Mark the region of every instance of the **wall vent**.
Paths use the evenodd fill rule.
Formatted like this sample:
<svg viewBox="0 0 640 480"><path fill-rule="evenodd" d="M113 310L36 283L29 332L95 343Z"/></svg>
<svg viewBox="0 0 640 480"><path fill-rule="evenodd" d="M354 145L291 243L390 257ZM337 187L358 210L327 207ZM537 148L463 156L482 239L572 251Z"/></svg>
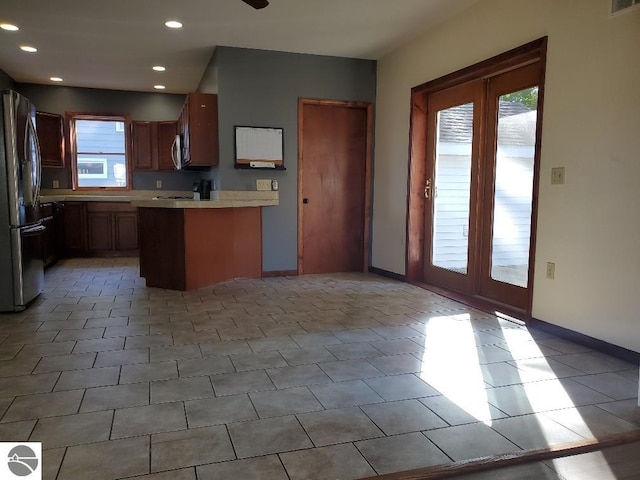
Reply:
<svg viewBox="0 0 640 480"><path fill-rule="evenodd" d="M634 7L640 6L640 0L612 0L611 5L611 14L614 15L628 10Z"/></svg>

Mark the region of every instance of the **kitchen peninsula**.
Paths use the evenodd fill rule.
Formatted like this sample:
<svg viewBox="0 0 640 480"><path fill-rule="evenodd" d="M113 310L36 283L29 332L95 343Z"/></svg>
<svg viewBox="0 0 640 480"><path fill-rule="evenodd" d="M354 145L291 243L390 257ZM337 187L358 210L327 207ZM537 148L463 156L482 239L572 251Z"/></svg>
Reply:
<svg viewBox="0 0 640 480"><path fill-rule="evenodd" d="M237 191L214 191L211 200L167 199L135 200L131 204L138 208L138 220L140 263L140 275L146 279L146 286L186 291L209 286L222 281L240 277L249 278L260 278L262 274L262 207L278 205L278 192Z"/></svg>

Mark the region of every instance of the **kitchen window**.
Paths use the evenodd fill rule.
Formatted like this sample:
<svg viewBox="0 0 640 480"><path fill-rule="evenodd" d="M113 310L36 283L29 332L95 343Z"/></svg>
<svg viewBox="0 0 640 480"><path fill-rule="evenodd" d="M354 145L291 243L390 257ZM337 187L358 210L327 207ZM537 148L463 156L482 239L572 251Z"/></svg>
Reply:
<svg viewBox="0 0 640 480"><path fill-rule="evenodd" d="M72 174L74 188L87 189L104 188L130 190L130 169L127 151L127 142L128 120L127 116L111 115L99 115L68 113L71 134L70 138Z"/></svg>

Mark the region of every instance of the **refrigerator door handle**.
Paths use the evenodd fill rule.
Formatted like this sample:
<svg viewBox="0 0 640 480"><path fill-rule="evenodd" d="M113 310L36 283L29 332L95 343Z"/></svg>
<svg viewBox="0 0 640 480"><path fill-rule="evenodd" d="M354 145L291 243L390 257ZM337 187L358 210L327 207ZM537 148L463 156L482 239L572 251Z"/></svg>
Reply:
<svg viewBox="0 0 640 480"><path fill-rule="evenodd" d="M39 142L36 129L31 116L28 116L28 129L29 135L25 137L25 145L28 141L28 137L33 139L33 145L35 149L35 157L31 156L32 172L35 172L35 176L32 188L32 192L34 205L37 205L39 200L41 185L41 154ZM28 145L26 145L27 151L24 153L28 153Z"/></svg>
<svg viewBox="0 0 640 480"><path fill-rule="evenodd" d="M45 231L46 231L46 226L40 224L35 226L30 227L21 229L21 233L22 237L26 237L39 235L40 234Z"/></svg>

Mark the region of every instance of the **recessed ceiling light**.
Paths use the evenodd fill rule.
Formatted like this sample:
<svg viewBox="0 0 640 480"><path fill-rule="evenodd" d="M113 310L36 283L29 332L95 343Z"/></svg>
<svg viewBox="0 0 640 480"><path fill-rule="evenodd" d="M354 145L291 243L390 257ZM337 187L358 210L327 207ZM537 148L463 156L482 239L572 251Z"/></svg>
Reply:
<svg viewBox="0 0 640 480"><path fill-rule="evenodd" d="M166 87L163 85L154 85L154 89L161 90L165 89Z"/></svg>
<svg viewBox="0 0 640 480"><path fill-rule="evenodd" d="M22 50L26 52L33 53L37 52L37 48L33 47L34 46L23 45L19 47Z"/></svg>
<svg viewBox="0 0 640 480"><path fill-rule="evenodd" d="M19 29L20 28L15 25L7 23L1 23L0 26L1 29L9 31L18 31Z"/></svg>
<svg viewBox="0 0 640 480"><path fill-rule="evenodd" d="M50 77L50 80L54 82L61 82L64 80L60 77Z"/></svg>
<svg viewBox="0 0 640 480"><path fill-rule="evenodd" d="M158 65L154 66L152 68L154 71L161 72L165 71L167 69L163 66Z"/></svg>
<svg viewBox="0 0 640 480"><path fill-rule="evenodd" d="M181 22L175 20L172 20L165 22L165 25L170 28L177 29L182 28L182 26L183 26Z"/></svg>

